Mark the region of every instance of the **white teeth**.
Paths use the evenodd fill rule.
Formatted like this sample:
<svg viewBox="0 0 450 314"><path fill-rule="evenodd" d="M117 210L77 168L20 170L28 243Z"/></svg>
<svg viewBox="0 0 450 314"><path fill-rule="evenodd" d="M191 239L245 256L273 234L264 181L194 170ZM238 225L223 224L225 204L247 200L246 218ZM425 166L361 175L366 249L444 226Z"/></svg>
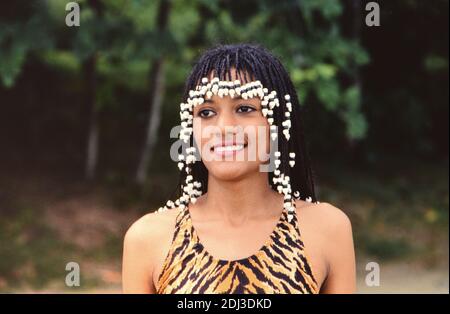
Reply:
<svg viewBox="0 0 450 314"><path fill-rule="evenodd" d="M220 153L221 152L238 151L243 149L244 147L244 145L240 145L242 144L238 145L222 146L218 146L214 148L215 151Z"/></svg>

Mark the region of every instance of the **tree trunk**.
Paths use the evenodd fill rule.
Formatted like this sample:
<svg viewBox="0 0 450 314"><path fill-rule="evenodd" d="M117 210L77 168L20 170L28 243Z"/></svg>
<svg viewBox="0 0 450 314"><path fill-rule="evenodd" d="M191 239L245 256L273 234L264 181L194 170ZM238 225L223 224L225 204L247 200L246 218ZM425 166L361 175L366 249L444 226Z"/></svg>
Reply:
<svg viewBox="0 0 450 314"><path fill-rule="evenodd" d="M161 108L163 99L164 83L164 60L161 59L154 62L153 66L154 70L153 71L154 79L151 106L147 128L146 139L139 164L136 175L136 180L139 184L143 184L147 178L148 168L152 155L152 153L158 138L158 131L161 119Z"/></svg>
<svg viewBox="0 0 450 314"><path fill-rule="evenodd" d="M95 176L98 158L99 132L98 114L95 105L95 95L97 82L96 77L96 56L92 55L84 64L84 71L86 82L86 103L88 107L90 117L89 118L89 128L87 142L85 176L88 180L92 180Z"/></svg>
<svg viewBox="0 0 450 314"><path fill-rule="evenodd" d="M352 36L355 41L360 42L361 36L361 14L362 16L361 7L361 0L354 0L351 2L352 8L352 15L353 19L352 28ZM360 72L357 64L353 63L352 65L352 70L353 78L352 76L353 83L359 91L361 96L360 102L362 98L362 82ZM350 152L350 156L352 160L351 163L354 163L358 161L357 142L354 138L351 139L347 137L347 144Z"/></svg>
<svg viewBox="0 0 450 314"><path fill-rule="evenodd" d="M158 138L158 132L161 119L161 108L163 101L163 96L165 85L164 57L161 56L153 62L150 74L150 83L152 84L150 90L150 109L147 127L146 137L140 160L138 166L136 174L136 182L141 185L146 181L150 162L152 158L153 150ZM161 0L158 15L157 28L160 32L164 32L167 26L167 23L170 10L170 0Z"/></svg>
<svg viewBox="0 0 450 314"><path fill-rule="evenodd" d="M89 180L94 179L97 170L99 146L99 128L98 113L96 107L96 100L97 78L96 68L97 60L97 53L95 52L84 62L83 68L86 84L86 102L89 113L89 128L87 141L86 154L85 177ZM103 4L98 0L89 0L88 3L93 9L97 17L100 18L103 16Z"/></svg>

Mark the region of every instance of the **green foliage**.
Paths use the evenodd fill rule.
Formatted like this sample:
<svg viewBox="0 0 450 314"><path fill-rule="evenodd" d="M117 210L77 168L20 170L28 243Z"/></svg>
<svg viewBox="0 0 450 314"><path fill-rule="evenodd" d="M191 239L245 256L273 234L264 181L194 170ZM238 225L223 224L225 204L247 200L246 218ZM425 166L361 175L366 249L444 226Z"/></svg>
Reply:
<svg viewBox="0 0 450 314"><path fill-rule="evenodd" d="M424 63L425 69L430 72L447 71L448 71L448 60L441 56L435 55L429 55L425 58Z"/></svg>
<svg viewBox="0 0 450 314"><path fill-rule="evenodd" d="M21 71L29 52L44 49L48 49L52 47L52 41L47 31L42 17L38 16L33 16L32 18L24 23L19 22L8 24L0 22L0 79L3 85L7 87L12 87Z"/></svg>
<svg viewBox="0 0 450 314"><path fill-rule="evenodd" d="M446 49L441 40L430 38L430 45L421 49L417 55L418 69L405 79L408 88L394 87L388 92L380 92L373 87L380 78L370 76L376 69L363 73L372 64L363 24L359 37L354 37L355 19L351 17L352 3L335 0L260 0L240 1L206 0L171 1L167 30L163 31L157 29L158 12L161 1L127 0L101 0L102 7L98 13L87 0L78 1L81 8L81 27L70 27L65 26L65 0L45 0L38 5L19 0L15 19L0 20L0 80L2 85L12 88L29 58L37 57L49 67L72 77L82 83L84 62L93 56L97 57L95 70L101 80L96 97L98 108L125 106L115 101L119 88L130 93L146 94L150 88L149 75L154 60L161 57L165 58L166 86L173 97L165 97L165 105L170 106L179 99L186 78L194 61L204 49L219 43L247 42L260 43L275 53L286 67L294 83L302 105L313 106L319 116L337 120L327 124L338 128L339 141L355 140L376 142L368 134L396 133L381 120L395 116L400 127L399 137L409 136L420 141L416 146L422 152L433 152L431 127L430 115L435 114L446 100L441 97L448 70L448 57L441 53ZM410 13L418 14L422 11L427 20L436 20L449 5L444 1L437 2L437 8L425 7L415 0L398 4L390 3L383 6L387 10L399 10L404 7ZM400 28L403 42L415 40L418 35ZM391 30L403 24L387 16L386 20ZM426 84L429 93L421 92ZM366 85L370 86L363 93L361 89ZM412 68L404 65L405 70ZM409 146L413 143L403 142Z"/></svg>

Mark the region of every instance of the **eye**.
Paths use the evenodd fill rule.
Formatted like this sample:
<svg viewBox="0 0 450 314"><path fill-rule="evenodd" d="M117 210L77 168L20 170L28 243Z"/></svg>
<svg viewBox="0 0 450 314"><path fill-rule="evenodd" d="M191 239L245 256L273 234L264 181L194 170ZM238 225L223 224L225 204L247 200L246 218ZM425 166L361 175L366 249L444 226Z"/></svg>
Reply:
<svg viewBox="0 0 450 314"><path fill-rule="evenodd" d="M211 117L216 113L212 110L208 109L204 109L200 111L199 111L197 115L201 117L202 118L209 118Z"/></svg>
<svg viewBox="0 0 450 314"><path fill-rule="evenodd" d="M238 112L243 113L248 113L256 110L256 109L250 106L246 105L241 105L237 110Z"/></svg>

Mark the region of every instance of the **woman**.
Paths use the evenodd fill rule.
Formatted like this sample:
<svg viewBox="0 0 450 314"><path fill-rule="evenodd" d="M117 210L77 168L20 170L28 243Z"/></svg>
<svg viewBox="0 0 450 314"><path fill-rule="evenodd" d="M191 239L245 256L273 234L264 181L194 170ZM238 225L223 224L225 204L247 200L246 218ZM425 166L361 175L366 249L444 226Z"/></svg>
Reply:
<svg viewBox="0 0 450 314"><path fill-rule="evenodd" d="M195 65L187 81L180 114L181 122L180 139L182 144L177 163L181 171L179 198L174 202L170 200L156 212L145 215L133 224L125 235L123 263L123 292L128 293L353 293L355 289L355 260L350 220L343 212L329 203L317 201L314 189L313 176L302 129L302 112L295 89L286 71L278 59L265 49L257 45L240 44L220 46L206 51Z"/></svg>

